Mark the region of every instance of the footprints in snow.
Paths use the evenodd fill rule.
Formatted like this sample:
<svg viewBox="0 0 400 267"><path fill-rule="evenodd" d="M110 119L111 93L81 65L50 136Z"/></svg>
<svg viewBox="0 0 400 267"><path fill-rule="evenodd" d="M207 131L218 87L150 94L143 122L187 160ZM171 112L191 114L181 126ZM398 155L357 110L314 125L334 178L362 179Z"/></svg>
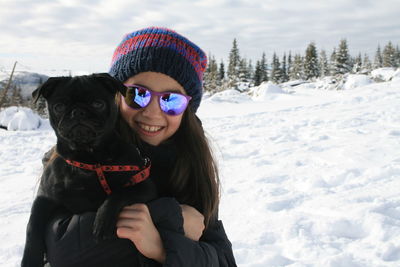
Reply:
<svg viewBox="0 0 400 267"><path fill-rule="evenodd" d="M393 130L389 132L389 135L396 137L399 137L400 135L400 130Z"/></svg>
<svg viewBox="0 0 400 267"><path fill-rule="evenodd" d="M296 207L302 203L303 201L303 197L295 197L293 198L285 199L271 202L266 204L266 209L270 211L277 212L285 210L290 210Z"/></svg>

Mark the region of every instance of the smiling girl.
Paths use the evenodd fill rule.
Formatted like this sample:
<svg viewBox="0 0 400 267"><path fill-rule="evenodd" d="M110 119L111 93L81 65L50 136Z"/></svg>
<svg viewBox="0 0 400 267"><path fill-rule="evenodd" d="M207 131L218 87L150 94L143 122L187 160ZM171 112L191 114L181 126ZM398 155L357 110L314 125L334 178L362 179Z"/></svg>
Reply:
<svg viewBox="0 0 400 267"><path fill-rule="evenodd" d="M200 121L196 114L201 101L203 88L202 81L207 62L206 54L196 45L171 29L151 27L127 34L115 50L109 73L128 87L125 96L118 94L116 98L121 114L117 130L125 140L139 146L143 154L151 159L152 164L151 173L158 190L159 198L149 203L129 205L122 210L116 226L118 239L94 243L91 232L94 217L93 213L62 215L55 216L48 228L47 241L47 256L52 267L65 266L138 266L136 260L138 251L153 262L154 266L180 266L185 267L236 266L230 242L226 236L222 222L218 219L219 187L218 171Z"/></svg>

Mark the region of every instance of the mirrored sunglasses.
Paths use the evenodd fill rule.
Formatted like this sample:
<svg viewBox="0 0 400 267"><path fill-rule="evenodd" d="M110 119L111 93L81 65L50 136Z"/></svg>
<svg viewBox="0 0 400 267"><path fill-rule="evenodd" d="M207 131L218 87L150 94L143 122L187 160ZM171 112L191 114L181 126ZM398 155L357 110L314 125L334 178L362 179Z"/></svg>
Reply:
<svg viewBox="0 0 400 267"><path fill-rule="evenodd" d="M160 108L165 114L173 116L178 115L184 112L188 105L191 97L180 93L172 92L155 92L151 90L141 86L133 84L124 84L127 88L126 94L124 98L126 104L130 107L134 109L140 109L144 108L150 104L152 97L158 97Z"/></svg>

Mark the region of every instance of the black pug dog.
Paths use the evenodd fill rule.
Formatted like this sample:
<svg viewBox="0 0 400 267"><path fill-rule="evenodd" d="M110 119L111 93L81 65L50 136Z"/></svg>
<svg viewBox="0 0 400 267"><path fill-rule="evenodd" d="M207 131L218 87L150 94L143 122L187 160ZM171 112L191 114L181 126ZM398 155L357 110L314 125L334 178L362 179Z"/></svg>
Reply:
<svg viewBox="0 0 400 267"><path fill-rule="evenodd" d="M54 211L62 206L75 214L90 211L97 211L93 229L93 233L96 240L102 240L116 237L116 222L119 213L124 206L136 203L145 203L156 198L156 187L149 177L150 161L142 157L136 147L123 141L115 131L119 111L115 101L115 95L118 91L125 95L126 89L124 85L106 73L72 77L53 77L32 93L35 102L42 95L47 101L51 127L54 128L57 138L54 156L45 167L41 179L37 196L33 203L31 214L27 228L26 242L21 267L40 267L44 266L45 240L45 228ZM151 264L140 254L140 266L146 266Z"/></svg>

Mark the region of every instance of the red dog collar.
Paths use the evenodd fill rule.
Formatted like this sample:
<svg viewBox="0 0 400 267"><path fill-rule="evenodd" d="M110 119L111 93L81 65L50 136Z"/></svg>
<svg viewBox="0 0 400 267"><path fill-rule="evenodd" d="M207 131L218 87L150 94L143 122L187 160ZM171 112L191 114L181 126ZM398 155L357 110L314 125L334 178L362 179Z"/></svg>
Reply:
<svg viewBox="0 0 400 267"><path fill-rule="evenodd" d="M65 161L69 164L76 167L87 170L96 171L99 181L104 190L107 195L111 195L112 191L105 177L104 172L109 172L132 171L137 171L142 170L131 177L131 178L123 187L132 186L145 180L149 177L151 164L145 164L148 165L144 169L140 169L137 165L109 165L91 164L87 164L71 160L66 159Z"/></svg>

